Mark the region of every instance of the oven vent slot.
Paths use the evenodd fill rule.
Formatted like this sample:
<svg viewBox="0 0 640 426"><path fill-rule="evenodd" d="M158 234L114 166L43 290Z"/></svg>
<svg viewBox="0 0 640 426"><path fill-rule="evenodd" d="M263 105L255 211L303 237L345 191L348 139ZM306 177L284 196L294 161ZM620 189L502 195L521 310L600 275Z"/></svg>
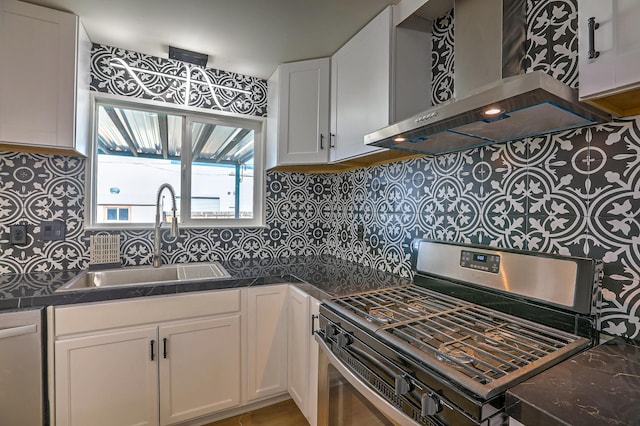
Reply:
<svg viewBox="0 0 640 426"><path fill-rule="evenodd" d="M403 402L399 397L395 395L395 389L391 388L387 383L382 380L375 374L371 374L367 367L347 352L338 348L334 348L334 353L349 366L351 370L371 385L375 387L386 400L401 410L403 409Z"/></svg>
<svg viewBox="0 0 640 426"><path fill-rule="evenodd" d="M395 395L395 389L393 389L386 383L380 380L376 376L372 382L373 386L392 404L401 409L403 408L403 404L402 400Z"/></svg>
<svg viewBox="0 0 640 426"><path fill-rule="evenodd" d="M338 349L337 351L340 358L348 364L352 371L359 375L364 379L369 382L371 381L370 374L368 370L364 365L354 358L349 355L346 351L340 350Z"/></svg>
<svg viewBox="0 0 640 426"><path fill-rule="evenodd" d="M414 410L412 410L412 419L414 420L421 425L430 426L440 426L440 424L439 423L435 423L431 420L423 416L418 412Z"/></svg>

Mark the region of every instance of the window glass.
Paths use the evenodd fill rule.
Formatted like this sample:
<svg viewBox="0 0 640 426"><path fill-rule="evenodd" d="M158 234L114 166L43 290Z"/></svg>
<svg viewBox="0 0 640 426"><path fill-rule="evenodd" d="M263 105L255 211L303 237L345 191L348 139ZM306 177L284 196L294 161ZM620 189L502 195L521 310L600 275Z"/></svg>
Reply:
<svg viewBox="0 0 640 426"><path fill-rule="evenodd" d="M225 117L191 115L170 110L160 110L142 105L133 107L97 102L96 123L92 169L92 199L90 223L97 225L118 222L127 222L133 224L149 224L155 221L157 189L164 183L168 183L175 189L178 206L177 215L180 223L190 225L212 225L237 226L262 224L262 168L255 170L256 154L262 159L258 143L261 139L261 122ZM173 213L169 191L164 191L159 201L163 219L168 221Z"/></svg>
<svg viewBox="0 0 640 426"><path fill-rule="evenodd" d="M180 153L182 141L182 117L154 112L100 105L98 109L97 151L96 162L96 194L97 212L102 212L101 206L118 204L131 206L131 221L137 223L153 223L155 219L156 190L164 182L170 183L179 194L180 187ZM170 203L161 203L164 209L170 211L171 207ZM106 218L98 216L95 222L104 223ZM108 216L106 221L119 220L124 219ZM107 209L107 213L111 215L111 209Z"/></svg>
<svg viewBox="0 0 640 426"><path fill-rule="evenodd" d="M194 122L191 124L193 141L191 173L191 218L209 218L226 219L253 218L253 169L254 147L254 130L208 123Z"/></svg>
<svg viewBox="0 0 640 426"><path fill-rule="evenodd" d="M103 211L103 215L106 219L107 222L129 222L129 217L130 207L116 207L112 206L110 207L105 207L101 209Z"/></svg>

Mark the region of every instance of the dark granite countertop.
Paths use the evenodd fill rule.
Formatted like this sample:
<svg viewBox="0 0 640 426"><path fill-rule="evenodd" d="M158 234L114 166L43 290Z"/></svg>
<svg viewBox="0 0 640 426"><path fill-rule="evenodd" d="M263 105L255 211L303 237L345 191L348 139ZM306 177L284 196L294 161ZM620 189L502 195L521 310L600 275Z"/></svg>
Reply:
<svg viewBox="0 0 640 426"><path fill-rule="evenodd" d="M116 287L54 292L81 271L40 272L36 273L12 275L8 274L0 275L0 310L60 305L190 292L292 282L300 286L312 296L320 300L325 298L381 288L412 284L410 280L376 269L328 256L311 256L290 258L243 260L221 262L232 278L224 280L152 285L129 285Z"/></svg>
<svg viewBox="0 0 640 426"><path fill-rule="evenodd" d="M628 343L620 338L615 338L580 354L549 369L510 389L506 396L507 414L526 425L577 425L581 426L594 425L640 425L640 349L637 345Z"/></svg>

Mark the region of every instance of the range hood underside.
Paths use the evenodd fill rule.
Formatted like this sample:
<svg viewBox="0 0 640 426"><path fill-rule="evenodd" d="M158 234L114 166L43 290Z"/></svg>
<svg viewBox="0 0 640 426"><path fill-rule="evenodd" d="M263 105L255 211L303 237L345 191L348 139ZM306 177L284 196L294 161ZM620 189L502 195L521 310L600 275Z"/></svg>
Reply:
<svg viewBox="0 0 640 426"><path fill-rule="evenodd" d="M474 94L430 109L423 113L365 136L365 143L370 145L434 155L457 151L479 146L497 143L589 125L610 120L609 115L591 106L577 102L577 92L550 76L540 71L536 71L502 80L482 88ZM489 106L498 108L504 112L496 119L488 119L484 113ZM403 137L405 141L397 141L397 137Z"/></svg>

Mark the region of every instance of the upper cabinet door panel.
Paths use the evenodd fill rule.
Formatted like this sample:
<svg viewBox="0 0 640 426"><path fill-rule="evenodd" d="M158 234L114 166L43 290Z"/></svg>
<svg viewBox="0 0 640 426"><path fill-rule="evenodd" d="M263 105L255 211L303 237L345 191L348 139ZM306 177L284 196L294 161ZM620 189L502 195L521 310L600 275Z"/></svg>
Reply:
<svg viewBox="0 0 640 426"><path fill-rule="evenodd" d="M291 64L286 64L283 75L283 95L289 100L286 113L286 121L287 127L281 130L287 134L287 143L280 146L282 158L288 163L303 163L326 162L328 149L329 101L329 58L323 59Z"/></svg>
<svg viewBox="0 0 640 426"><path fill-rule="evenodd" d="M640 3L636 0L579 0L578 6L579 18L579 28L580 94L581 98L597 97L610 94L640 86L640 25ZM589 21L591 17L598 26L593 32L594 45L590 47L590 34ZM597 57L589 58L589 51L591 47L598 52Z"/></svg>
<svg viewBox="0 0 640 426"><path fill-rule="evenodd" d="M320 164L327 163L329 158L329 104L330 58L321 58L312 60L284 64L280 65L268 82L269 93L267 143L267 167L298 164Z"/></svg>
<svg viewBox="0 0 640 426"><path fill-rule="evenodd" d="M75 90L75 53L78 23L77 16L13 0L4 0L0 25L0 54L3 59L0 63L0 141L21 144L72 147L74 138Z"/></svg>
<svg viewBox="0 0 640 426"><path fill-rule="evenodd" d="M341 48L332 58L331 87L331 127L335 140L331 155L331 161L338 161L380 149L364 145L364 135L389 124L392 15L392 8L388 7L370 22Z"/></svg>

